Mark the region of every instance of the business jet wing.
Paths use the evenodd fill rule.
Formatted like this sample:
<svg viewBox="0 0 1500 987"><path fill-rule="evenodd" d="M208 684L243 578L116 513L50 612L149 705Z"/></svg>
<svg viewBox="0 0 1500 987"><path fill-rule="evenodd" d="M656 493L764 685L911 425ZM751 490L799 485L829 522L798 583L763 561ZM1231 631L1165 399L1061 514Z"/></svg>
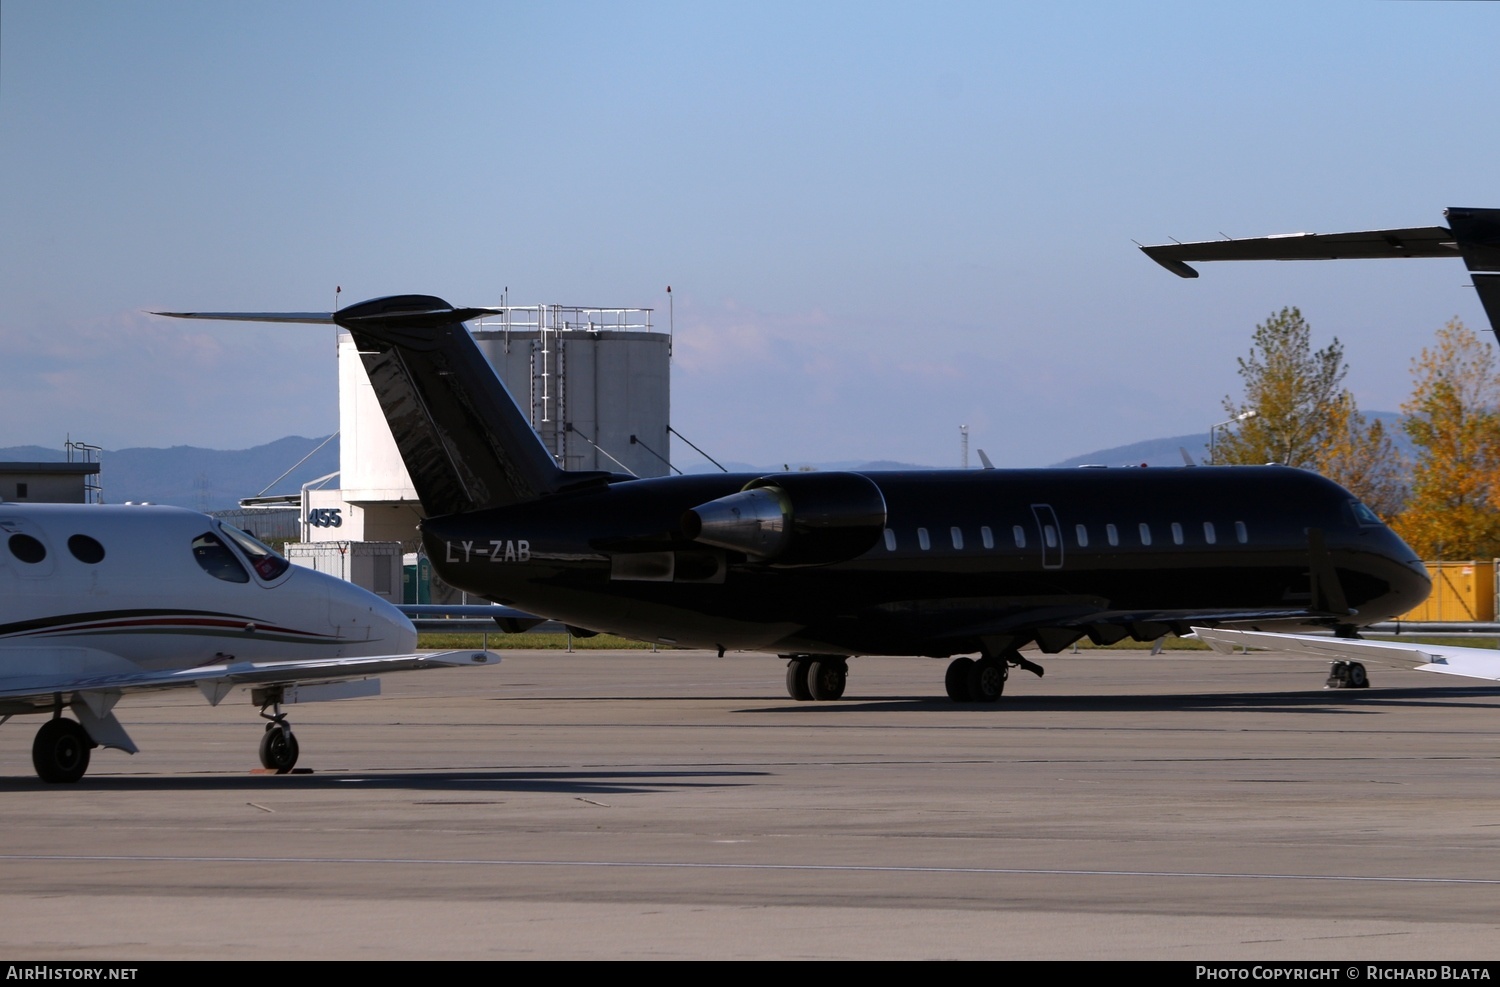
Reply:
<svg viewBox="0 0 1500 987"><path fill-rule="evenodd" d="M1451 674L1500 682L1500 651L1457 646L1425 644L1405 644L1392 642L1214 628L1193 627L1194 634L1218 652L1228 654L1238 647L1251 647L1336 660L1369 662L1402 668Z"/></svg>
<svg viewBox="0 0 1500 987"><path fill-rule="evenodd" d="M502 656L493 652L477 650L288 661L231 661L163 671L143 671L122 659L96 649L76 647L7 647L0 651L7 665L27 668L26 674L0 678L0 711L21 707L53 707L61 697L80 697L91 704L90 696L118 696L131 692L197 687L214 706L236 686L319 685L350 681L393 672L498 664ZM110 670L111 665L121 666L119 671Z"/></svg>

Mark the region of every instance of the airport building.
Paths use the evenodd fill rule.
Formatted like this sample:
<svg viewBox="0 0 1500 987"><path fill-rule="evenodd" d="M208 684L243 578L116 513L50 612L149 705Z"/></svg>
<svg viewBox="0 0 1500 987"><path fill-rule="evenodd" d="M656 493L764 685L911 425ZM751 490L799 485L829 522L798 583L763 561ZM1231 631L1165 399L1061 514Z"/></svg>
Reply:
<svg viewBox="0 0 1500 987"><path fill-rule="evenodd" d="M24 503L82 503L95 502L93 493L100 470L100 463L28 462L0 462L0 500Z"/></svg>
<svg viewBox="0 0 1500 987"><path fill-rule="evenodd" d="M102 451L100 447L70 440L65 443L67 462L12 461L0 463L0 500L22 503L102 503L101 467L98 457Z"/></svg>

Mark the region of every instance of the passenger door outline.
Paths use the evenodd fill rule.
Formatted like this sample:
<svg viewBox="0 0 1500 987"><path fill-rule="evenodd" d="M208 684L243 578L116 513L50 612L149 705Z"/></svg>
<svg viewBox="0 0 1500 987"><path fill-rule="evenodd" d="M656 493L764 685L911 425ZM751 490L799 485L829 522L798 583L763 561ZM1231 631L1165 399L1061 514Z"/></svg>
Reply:
<svg viewBox="0 0 1500 987"><path fill-rule="evenodd" d="M1042 553L1042 568L1047 569L1060 569L1063 565L1063 533L1053 508L1047 504L1032 504L1031 509L1035 519Z"/></svg>

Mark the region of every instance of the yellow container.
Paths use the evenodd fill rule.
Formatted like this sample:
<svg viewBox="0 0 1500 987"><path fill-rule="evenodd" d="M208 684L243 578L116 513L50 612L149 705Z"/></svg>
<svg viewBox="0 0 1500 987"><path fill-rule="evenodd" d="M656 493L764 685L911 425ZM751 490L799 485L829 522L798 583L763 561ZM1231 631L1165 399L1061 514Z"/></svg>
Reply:
<svg viewBox="0 0 1500 987"><path fill-rule="evenodd" d="M1431 562L1424 563L1433 585L1431 594L1423 604L1396 619L1415 622L1491 622L1495 620L1495 561Z"/></svg>

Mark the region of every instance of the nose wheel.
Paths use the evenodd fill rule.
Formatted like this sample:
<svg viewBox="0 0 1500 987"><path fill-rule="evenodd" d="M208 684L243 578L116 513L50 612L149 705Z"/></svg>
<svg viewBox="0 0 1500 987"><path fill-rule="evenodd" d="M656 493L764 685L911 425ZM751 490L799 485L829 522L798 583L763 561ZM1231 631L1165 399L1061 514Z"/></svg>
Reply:
<svg viewBox="0 0 1500 987"><path fill-rule="evenodd" d="M263 767L281 774L290 773L297 762L300 751L299 745L284 714L279 709L279 704L272 704L274 712L268 715L263 708L260 715L269 721L259 744L259 758Z"/></svg>

